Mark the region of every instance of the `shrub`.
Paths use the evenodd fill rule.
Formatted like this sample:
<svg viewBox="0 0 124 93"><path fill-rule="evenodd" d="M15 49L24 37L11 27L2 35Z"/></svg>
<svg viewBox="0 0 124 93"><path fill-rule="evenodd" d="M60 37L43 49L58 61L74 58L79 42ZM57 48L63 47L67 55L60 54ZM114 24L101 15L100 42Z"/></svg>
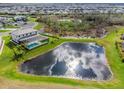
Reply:
<svg viewBox="0 0 124 93"><path fill-rule="evenodd" d="M122 58L122 62L124 63L124 58Z"/></svg>

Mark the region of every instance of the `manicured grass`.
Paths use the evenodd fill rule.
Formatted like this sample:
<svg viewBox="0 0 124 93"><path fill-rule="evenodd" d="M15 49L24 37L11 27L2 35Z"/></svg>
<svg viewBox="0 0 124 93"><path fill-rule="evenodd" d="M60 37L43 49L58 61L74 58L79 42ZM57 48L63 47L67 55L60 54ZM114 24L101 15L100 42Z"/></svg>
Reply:
<svg viewBox="0 0 124 93"><path fill-rule="evenodd" d="M11 30L9 30L0 30L0 32L7 32Z"/></svg>
<svg viewBox="0 0 124 93"><path fill-rule="evenodd" d="M115 45L116 38L117 34L115 30L113 28L113 32L109 33L105 38L101 39L61 39L63 38L57 39L52 39L54 40L53 43L50 43L46 45L42 46L27 52L24 56L24 58L17 62L18 61L12 61L12 58L14 54L12 49L8 47L8 43L10 39L10 37L6 37L2 38L7 42L5 42L5 46L2 54L0 57L0 76L10 79L15 80L25 81L26 84L26 82L35 83L44 82L49 84L50 83L56 83L73 86L77 86L80 88L124 88L124 65L121 61L121 59ZM82 80L78 80L63 78L59 78L43 76L35 76L26 74L19 72L19 65L26 60L37 56L41 54L45 53L49 51L62 43L64 42L95 42L99 44L100 45L104 46L106 55L108 62L109 65L113 73L113 77L112 80L104 81L94 81ZM120 32L120 28L117 28L118 32Z"/></svg>
<svg viewBox="0 0 124 93"><path fill-rule="evenodd" d="M32 22L36 22L36 18L30 17L28 17L28 21Z"/></svg>
<svg viewBox="0 0 124 93"><path fill-rule="evenodd" d="M40 29L43 28L43 24L39 23L34 27L34 29L38 30L42 30Z"/></svg>
<svg viewBox="0 0 124 93"><path fill-rule="evenodd" d="M18 26L10 25L6 25L5 28L20 28Z"/></svg>

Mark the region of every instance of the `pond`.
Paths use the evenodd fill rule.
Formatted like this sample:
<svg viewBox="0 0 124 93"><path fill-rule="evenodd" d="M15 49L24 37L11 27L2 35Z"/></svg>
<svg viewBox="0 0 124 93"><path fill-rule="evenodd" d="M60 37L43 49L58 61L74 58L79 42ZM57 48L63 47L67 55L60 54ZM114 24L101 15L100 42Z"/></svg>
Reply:
<svg viewBox="0 0 124 93"><path fill-rule="evenodd" d="M108 80L111 78L112 74L107 62L105 54L104 49L103 47L98 45L94 43L81 43L67 42L69 43L64 43L52 50L44 54L30 60L28 60L25 62L21 64L20 71L24 73L36 75L49 76L61 77L68 78L80 79L80 80L84 79L89 80Z"/></svg>

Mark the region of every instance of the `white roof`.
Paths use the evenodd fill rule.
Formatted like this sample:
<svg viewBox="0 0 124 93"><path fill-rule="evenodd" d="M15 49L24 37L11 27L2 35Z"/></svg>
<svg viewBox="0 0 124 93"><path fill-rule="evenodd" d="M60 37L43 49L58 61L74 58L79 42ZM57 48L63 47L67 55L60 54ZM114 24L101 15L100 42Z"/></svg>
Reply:
<svg viewBox="0 0 124 93"><path fill-rule="evenodd" d="M18 35L30 33L36 31L38 31L31 28L25 28L23 29L18 29L12 32L11 34L16 35Z"/></svg>

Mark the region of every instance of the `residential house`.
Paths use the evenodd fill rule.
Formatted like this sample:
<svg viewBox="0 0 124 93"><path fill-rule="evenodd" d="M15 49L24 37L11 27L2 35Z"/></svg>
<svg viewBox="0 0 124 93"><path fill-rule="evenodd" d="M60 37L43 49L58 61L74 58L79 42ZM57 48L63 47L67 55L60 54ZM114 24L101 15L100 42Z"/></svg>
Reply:
<svg viewBox="0 0 124 93"><path fill-rule="evenodd" d="M13 18L15 23L13 24L16 25L21 26L26 24L27 22L27 17L25 16L16 16Z"/></svg>
<svg viewBox="0 0 124 93"><path fill-rule="evenodd" d="M47 37L43 36L42 37L39 33L39 31L31 29L32 28L25 29L27 28L23 29L19 29L18 31L13 31L11 34L12 38L12 42L13 40L14 42L22 45L26 48L29 49L29 50L44 44L46 44L50 41L49 40Z"/></svg>
<svg viewBox="0 0 124 93"><path fill-rule="evenodd" d="M15 16L14 19L16 22L19 21L27 22L25 21L27 21L27 17L25 16Z"/></svg>

